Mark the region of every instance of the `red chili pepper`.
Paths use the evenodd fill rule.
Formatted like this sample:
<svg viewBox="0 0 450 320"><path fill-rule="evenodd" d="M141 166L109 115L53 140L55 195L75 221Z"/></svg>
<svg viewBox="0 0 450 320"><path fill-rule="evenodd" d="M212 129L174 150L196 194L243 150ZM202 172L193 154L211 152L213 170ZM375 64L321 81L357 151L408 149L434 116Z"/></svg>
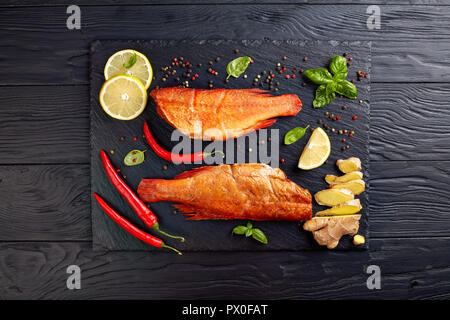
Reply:
<svg viewBox="0 0 450 320"><path fill-rule="evenodd" d="M106 172L111 182L118 191L125 199L134 210L142 221L148 226L153 229L165 235L170 237L180 239L183 243L185 238L178 236L173 236L168 234L164 232L159 229L159 224L156 217L153 213L145 204L130 188L120 177L111 163L106 153L101 149L101 159L104 166Z"/></svg>
<svg viewBox="0 0 450 320"><path fill-rule="evenodd" d="M181 255L182 253L176 249L167 245L161 240L139 229L132 224L121 216L104 201L98 194L94 193L94 196L100 206L109 217L125 230L129 233L142 241L147 243L155 247L159 248L164 247L162 248L167 248L173 250Z"/></svg>
<svg viewBox="0 0 450 320"><path fill-rule="evenodd" d="M155 153L160 157L168 161L176 163L192 163L203 160L206 157L214 154L217 152L222 153L223 157L224 156L223 152L219 150L213 151L215 152L209 153L199 152L191 154L185 154L181 155L172 153L166 150L159 145L154 138L151 133L148 125L145 121L144 126L144 134L148 143Z"/></svg>

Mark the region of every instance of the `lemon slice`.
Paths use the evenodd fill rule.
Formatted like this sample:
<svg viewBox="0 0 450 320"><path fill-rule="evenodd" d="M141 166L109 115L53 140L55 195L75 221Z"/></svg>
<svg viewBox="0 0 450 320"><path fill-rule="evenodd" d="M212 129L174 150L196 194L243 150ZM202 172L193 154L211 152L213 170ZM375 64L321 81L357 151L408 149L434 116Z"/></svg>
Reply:
<svg viewBox="0 0 450 320"><path fill-rule="evenodd" d="M145 88L148 89L152 81L153 76L153 72L152 67L149 61L145 55L137 51L130 49L119 51L112 55L108 60L105 66L104 70L104 74L106 81L117 75L128 75L133 76L137 78L143 83ZM136 53L136 62L130 68L126 68L123 64L127 64L134 55Z"/></svg>
<svg viewBox="0 0 450 320"><path fill-rule="evenodd" d="M330 141L327 134L322 128L318 127L313 132L310 138L301 155L298 163L298 167L304 170L308 170L316 168L322 165L328 158L330 154L331 148Z"/></svg>
<svg viewBox="0 0 450 320"><path fill-rule="evenodd" d="M147 103L147 92L140 80L132 76L124 75L118 75L105 82L100 92L99 97L100 103L106 113L114 118L122 120L132 120L141 114L145 108Z"/></svg>

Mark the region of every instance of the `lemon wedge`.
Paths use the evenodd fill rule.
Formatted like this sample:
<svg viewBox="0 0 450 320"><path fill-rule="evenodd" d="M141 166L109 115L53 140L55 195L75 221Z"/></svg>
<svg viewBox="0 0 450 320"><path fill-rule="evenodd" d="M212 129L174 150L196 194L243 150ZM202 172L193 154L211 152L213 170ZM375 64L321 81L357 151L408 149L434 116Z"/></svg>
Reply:
<svg viewBox="0 0 450 320"><path fill-rule="evenodd" d="M118 75L105 82L99 94L99 101L105 112L112 117L121 120L132 120L141 114L145 108L147 103L147 93L146 89L139 79L132 76L124 75Z"/></svg>
<svg viewBox="0 0 450 320"><path fill-rule="evenodd" d="M148 89L152 81L153 77L153 72L152 67L149 61L145 55L137 51L130 49L119 51L112 55L108 60L105 66L104 71L104 75L106 80L108 80L115 76L120 75L128 75L133 76L139 79L143 84L146 90ZM131 66L127 68L130 64L130 60L134 62Z"/></svg>
<svg viewBox="0 0 450 320"><path fill-rule="evenodd" d="M322 128L318 127L313 132L299 159L298 166L300 169L307 170L313 169L318 167L322 165L328 158L331 150L331 146L329 138L325 131Z"/></svg>

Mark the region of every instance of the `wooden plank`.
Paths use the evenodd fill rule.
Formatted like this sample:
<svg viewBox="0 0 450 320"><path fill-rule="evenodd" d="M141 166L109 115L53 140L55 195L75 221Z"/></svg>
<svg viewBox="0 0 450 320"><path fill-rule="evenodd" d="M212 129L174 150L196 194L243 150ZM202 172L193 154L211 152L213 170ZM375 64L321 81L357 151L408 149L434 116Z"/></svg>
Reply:
<svg viewBox="0 0 450 320"><path fill-rule="evenodd" d="M371 85L372 91L370 143L371 160L445 160L450 158L450 107L450 84L385 84L379 83Z"/></svg>
<svg viewBox="0 0 450 320"><path fill-rule="evenodd" d="M449 236L450 217L447 213L450 206L450 189L448 179L450 175L450 163L437 161L431 162L414 162L403 161L399 162L381 162L371 164L370 217L370 230L371 236L376 237L441 236Z"/></svg>
<svg viewBox="0 0 450 320"><path fill-rule="evenodd" d="M0 108L0 115L3 123L0 129L0 164L78 163L89 163L89 117L88 86L44 86L0 87L0 93L3 102ZM409 160L414 153L414 160L448 160L450 149L450 129L446 124L450 122L450 84L390 84L376 83L371 85L372 91L370 149L372 161L397 160Z"/></svg>
<svg viewBox="0 0 450 320"><path fill-rule="evenodd" d="M76 1L66 0L3 0L1 6L19 7L28 6L68 6L74 4L81 6L115 5L193 5L191 4L204 5L231 4L267 4L271 5L275 4L280 5L299 4L348 4L387 5L392 4L392 1L386 0L333 0L332 3L327 0L207 0L190 0L186 1L178 0L134 0L130 1L124 0L98 0L94 2L87 0L80 0ZM448 5L448 0L396 0L394 5L428 5L433 6Z"/></svg>
<svg viewBox="0 0 450 320"><path fill-rule="evenodd" d="M62 240L91 240L91 227L89 207L90 203L89 167L72 165L53 165L31 166L0 166L0 192L2 200L0 204L0 241L35 240L45 241Z"/></svg>
<svg viewBox="0 0 450 320"><path fill-rule="evenodd" d="M62 87L58 86L45 87L35 86L22 86L20 87L0 87L0 95L2 99L2 104L0 108L0 118L2 122L0 129L0 164L55 163L87 163L89 156L89 88L85 86Z"/></svg>
<svg viewBox="0 0 450 320"><path fill-rule="evenodd" d="M0 190L3 200L0 206L0 241L65 240L91 241L90 218L90 178L88 165L44 165L38 166L28 165L26 166L0 166ZM446 213L450 205L450 193L448 181L450 170L450 161L421 161L397 161L395 162L371 162L370 167L370 238L393 237L397 238L450 236L450 217Z"/></svg>
<svg viewBox="0 0 450 320"><path fill-rule="evenodd" d="M292 39L379 40L373 46L375 54L373 81L404 81L409 82L450 81L450 74L448 69L449 41L441 41L450 37L450 29L443 27L442 22L450 19L450 6L382 6L382 29L377 31L366 29L367 5L229 5L179 6L163 5L158 6L88 6L82 8L82 30L69 31L66 27L67 14L64 7L10 7L0 11L0 36L3 40L0 46L0 67L3 71L0 77L0 85L49 84L88 84L88 48L91 41L97 39L110 39L112 34L117 39L260 39L264 38L279 39ZM198 25L202 25L202 32L198 32Z"/></svg>
<svg viewBox="0 0 450 320"><path fill-rule="evenodd" d="M447 280L450 276L450 255L441 253L450 251L450 239L419 238L415 239L385 239L371 240L371 252L298 252L242 253L236 252L215 254L189 253L182 256L167 253L93 252L88 243L0 243L0 298L5 299L196 299L392 299L449 299L450 284ZM81 268L81 290L66 290L67 267L74 264ZM366 284L368 276L366 270L368 265L378 265L381 271L381 290L368 290Z"/></svg>

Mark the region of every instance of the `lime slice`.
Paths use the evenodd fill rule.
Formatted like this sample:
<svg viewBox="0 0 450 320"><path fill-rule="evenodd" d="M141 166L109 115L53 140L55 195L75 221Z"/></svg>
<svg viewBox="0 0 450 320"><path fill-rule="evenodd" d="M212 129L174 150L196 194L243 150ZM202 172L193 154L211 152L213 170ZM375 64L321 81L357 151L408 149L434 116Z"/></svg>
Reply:
<svg viewBox="0 0 450 320"><path fill-rule="evenodd" d="M147 103L147 92L140 80L132 76L124 75L118 75L105 82L100 92L99 97L100 103L106 113L112 117L121 120L132 120L141 114L145 108Z"/></svg>
<svg viewBox="0 0 450 320"><path fill-rule="evenodd" d="M330 141L327 134L322 128L318 127L313 132L310 138L301 155L298 163L298 167L304 170L308 170L316 168L322 165L328 158L330 154L331 148Z"/></svg>
<svg viewBox="0 0 450 320"><path fill-rule="evenodd" d="M137 51L130 49L119 51L112 55L108 60L105 66L104 71L104 75L106 80L108 80L115 76L120 75L128 75L133 76L139 79L144 85L145 89L148 89L152 81L153 76L153 72L152 67L149 61L145 55ZM136 62L130 67L126 69L126 66L133 57L136 54Z"/></svg>

